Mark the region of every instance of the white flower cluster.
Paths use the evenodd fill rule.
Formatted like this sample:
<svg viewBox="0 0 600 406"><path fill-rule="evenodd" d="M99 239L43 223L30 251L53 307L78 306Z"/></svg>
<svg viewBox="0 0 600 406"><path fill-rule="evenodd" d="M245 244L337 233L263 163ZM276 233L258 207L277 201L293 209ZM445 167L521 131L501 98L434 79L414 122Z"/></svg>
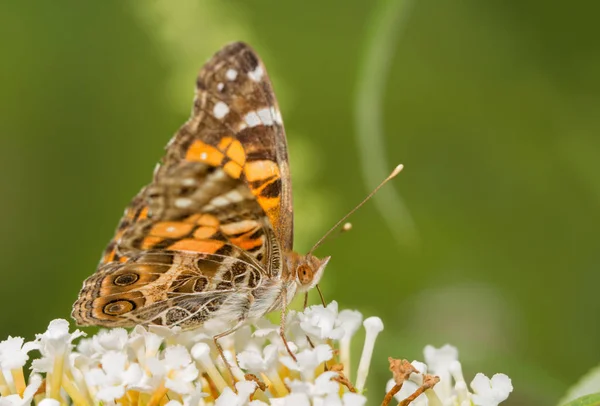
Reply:
<svg viewBox="0 0 600 406"><path fill-rule="evenodd" d="M462 367L458 359L458 349L448 344L438 349L428 345L424 351L425 363L414 361L410 364L410 369L407 374L407 379L401 379L401 388L393 397L400 402L414 394L418 394L410 404L414 406L496 406L508 398L513 389L510 378L504 374L496 374L490 379L481 373L477 374L470 385L474 393L469 392L462 371ZM419 388L427 387L425 379L434 375L436 379L434 386L420 394ZM387 384L386 390L391 393L398 379L391 379ZM396 360L390 359L392 373L396 372L393 367Z"/></svg>
<svg viewBox="0 0 600 406"><path fill-rule="evenodd" d="M179 328L149 327L138 326L130 332L120 328L101 331L93 337L80 339L75 349L74 340L85 334L78 330L70 333L68 321L59 319L51 322L46 332L37 336L32 343L16 336L0 342L0 406L37 404L42 406L75 405L145 405L286 406L362 406L367 402L363 393L376 337L383 328L381 319L374 317L363 320L360 312L347 310L339 312L336 301L326 306L312 306L301 312L290 311L287 316L285 335L294 357L289 354L280 336L279 327L264 319L242 328L219 341L228 360L227 365L221 358L211 338L225 327L211 322L201 329L183 332ZM428 347L425 352L430 371L440 374L441 382L436 387L419 384L420 374L412 373L397 392L395 397L406 402L412 396L414 405L496 405L508 396L510 381L503 375L495 375L491 382L480 373L471 384L475 394L468 393L456 357L448 356L449 346L438 350ZM351 382L350 359L350 344L361 323L367 331L354 386ZM27 385L23 370L31 351L38 351L40 355L32 361ZM425 365L414 363L419 371L425 372ZM451 378L457 383L452 387Z"/></svg>

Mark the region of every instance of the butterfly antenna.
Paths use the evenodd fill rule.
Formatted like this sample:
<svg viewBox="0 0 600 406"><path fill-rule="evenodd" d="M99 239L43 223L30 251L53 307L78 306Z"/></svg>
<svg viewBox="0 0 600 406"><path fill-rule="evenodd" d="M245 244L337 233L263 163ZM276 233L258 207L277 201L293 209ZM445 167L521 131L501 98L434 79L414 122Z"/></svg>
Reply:
<svg viewBox="0 0 600 406"><path fill-rule="evenodd" d="M373 197L378 190L402 171L404 165L399 164L385 179L356 206L349 212L344 216L320 238L314 246L310 250L307 255L312 254L326 239L330 234L334 231L350 216L363 205L371 198ZM348 223L344 225L343 231L347 231L351 228L351 224Z"/></svg>

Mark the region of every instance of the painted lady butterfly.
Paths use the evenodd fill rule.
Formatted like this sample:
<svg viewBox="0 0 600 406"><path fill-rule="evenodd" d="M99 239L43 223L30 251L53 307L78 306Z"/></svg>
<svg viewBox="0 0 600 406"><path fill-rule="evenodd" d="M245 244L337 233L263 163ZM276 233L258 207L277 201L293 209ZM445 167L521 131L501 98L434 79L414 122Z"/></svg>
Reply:
<svg viewBox="0 0 600 406"><path fill-rule="evenodd" d="M217 340L239 328L247 319L255 319L280 308L284 315L287 306L297 293L306 292L317 285L329 260L316 258L311 252L329 235L329 231L306 256L293 252L293 216L291 183L285 132L275 96L263 63L248 45L239 42L227 46L212 57L199 73L192 115L167 145L166 155L156 169L151 183L134 198L120 222L115 236L106 249L96 272L85 281L71 314L79 324L119 327L149 324L195 328L214 318L233 324L233 328L214 337L220 351ZM362 202L400 171L400 166ZM333 227L330 232L358 208L361 203Z"/></svg>

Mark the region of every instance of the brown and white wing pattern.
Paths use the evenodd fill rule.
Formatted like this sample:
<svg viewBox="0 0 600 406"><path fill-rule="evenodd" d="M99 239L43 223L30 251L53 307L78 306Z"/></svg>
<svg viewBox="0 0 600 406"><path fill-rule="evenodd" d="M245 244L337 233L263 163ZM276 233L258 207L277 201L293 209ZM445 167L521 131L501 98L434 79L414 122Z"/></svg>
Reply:
<svg viewBox="0 0 600 406"><path fill-rule="evenodd" d="M73 317L82 325L125 326L150 323L190 328L198 326L217 315L236 321L246 318L253 299L253 292L275 284L282 274L282 251L290 250L292 242L292 219L291 188L284 130L274 94L264 67L252 49L240 42L226 47L209 60L199 75L192 117L178 132L168 145L165 158L155 172L152 182L136 196L122 218L115 236L107 248L96 273L87 279L73 308Z"/></svg>
<svg viewBox="0 0 600 406"><path fill-rule="evenodd" d="M288 160L287 143L280 111L265 67L256 54L248 45L238 42L224 48L208 61L199 74L192 117L182 128L170 145L167 153L166 162L184 159L202 161L223 167L227 173L246 182L269 218L272 227L283 250L291 252L293 244L293 216L291 182Z"/></svg>

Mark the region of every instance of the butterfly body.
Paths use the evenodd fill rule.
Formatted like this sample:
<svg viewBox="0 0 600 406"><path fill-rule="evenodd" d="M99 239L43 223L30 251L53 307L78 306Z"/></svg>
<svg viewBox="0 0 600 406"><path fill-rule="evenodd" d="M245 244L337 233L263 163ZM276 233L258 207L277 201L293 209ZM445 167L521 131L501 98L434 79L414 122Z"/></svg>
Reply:
<svg viewBox="0 0 600 406"><path fill-rule="evenodd" d="M301 255L293 251L293 214L286 138L278 106L264 66L254 51L244 43L234 43L224 48L209 60L199 74L192 116L168 143L165 156L155 171L151 183L140 191L128 207L95 273L87 279L73 308L73 316L80 325L98 325L110 327L154 324L195 328L213 319L236 323L261 317L271 311L284 308L298 292L305 292L318 282L329 258L321 260L311 255Z"/></svg>

